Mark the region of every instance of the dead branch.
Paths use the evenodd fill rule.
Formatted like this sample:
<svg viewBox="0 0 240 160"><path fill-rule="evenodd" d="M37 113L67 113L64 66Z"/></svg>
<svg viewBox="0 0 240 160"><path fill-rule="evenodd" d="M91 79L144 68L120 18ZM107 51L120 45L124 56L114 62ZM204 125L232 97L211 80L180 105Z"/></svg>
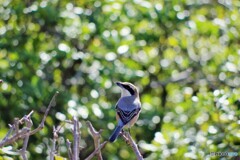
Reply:
<svg viewBox="0 0 240 160"><path fill-rule="evenodd" d="M52 144L50 152L50 160L54 160L54 156L56 151L56 142L58 138L58 133L54 125L53 128L53 135Z"/></svg>
<svg viewBox="0 0 240 160"><path fill-rule="evenodd" d="M23 160L27 160L28 159L26 153L27 148L30 134L29 135L29 131L26 135L26 138L25 136L24 141L22 149L19 150L21 151L19 151L23 159ZM31 119L30 117L33 112L32 110L28 115L23 117L23 118L18 122L23 123L23 120L26 124L26 128L30 131L33 124Z"/></svg>
<svg viewBox="0 0 240 160"><path fill-rule="evenodd" d="M48 106L46 111L45 112L44 116L40 124L37 128L32 131L31 131L30 135L32 135L39 131L40 130L44 127L44 124L46 120L48 114L51 108L51 107L55 106L56 100L56 98L59 93L58 91L57 91L52 98Z"/></svg>
<svg viewBox="0 0 240 160"><path fill-rule="evenodd" d="M45 122L51 108L55 105L55 101L56 97L59 93L60 92L56 92L52 98L44 114L44 116L41 122L37 128L33 130L31 130L31 128L33 124L31 118L32 115L34 111L32 111L27 115L26 115L20 119L18 118L14 118L14 123L11 125L9 125L10 128L8 132L4 138L0 142L0 148L6 145L11 144L15 142L20 139L24 139L23 145L19 152L23 160L27 160L28 159L26 153L27 153L27 149L29 138L32 135L43 129L44 125ZM67 138L66 142L68 151L68 156L70 160L79 160L80 148L81 150L80 143L81 135L80 131L80 127L78 119L74 116L71 122L70 120L69 123L73 124L73 129L72 131L74 140L73 141L73 145ZM93 126L90 121L86 122L92 137L93 137L95 149L85 160L89 160L93 158L95 156L97 156L98 160L103 160L102 156L101 151L106 145L109 141L103 141L105 142L101 143L101 136L102 130L96 131L96 130ZM136 155L137 159L139 160L143 160L143 158L139 150L137 145L133 140L128 131L127 133L121 133L123 138L131 147ZM53 138L52 145L50 153L50 160L54 160L54 157L56 153L56 145L58 137L58 133L63 126L63 125L57 128L53 127ZM19 125L24 124L25 126L21 128L20 129Z"/></svg>
<svg viewBox="0 0 240 160"><path fill-rule="evenodd" d="M100 140L102 131L102 129L101 129L98 131L96 131L94 127L92 125L90 121L88 121L86 122L90 131L92 137L93 137L95 149L99 148L99 147L101 144ZM99 150L96 154L98 158L98 160L103 160L101 152L101 150Z"/></svg>
<svg viewBox="0 0 240 160"><path fill-rule="evenodd" d="M79 143L80 145L80 132L79 128L80 128L79 126L79 122L76 117L73 117L73 126L74 124L73 133L74 138L73 145L73 155L72 160L79 160L80 147Z"/></svg>
<svg viewBox="0 0 240 160"><path fill-rule="evenodd" d="M72 154L71 143L68 138L66 141L66 143L68 151L68 156L70 160L72 160Z"/></svg>
<svg viewBox="0 0 240 160"><path fill-rule="evenodd" d="M41 123L39 126L39 127L32 131L31 130L32 123L31 118L30 118L33 113L33 111L30 112L30 113L19 120L19 118L14 118L14 124L12 125L8 125L10 126L10 130L9 131L6 135L3 140L0 141L0 148L1 148L6 145L11 144L15 142L20 139L24 139L24 144L22 150L21 148L21 152L25 154L26 149L27 147L29 136L33 135L44 127L44 123L51 107L54 106L56 96L57 96L59 92L56 92L51 100L47 109L45 113ZM21 129L19 129L19 124L23 124L21 123L25 122L26 126ZM22 155L23 157L23 154Z"/></svg>
<svg viewBox="0 0 240 160"><path fill-rule="evenodd" d="M104 148L108 142L109 141L105 141L101 144L100 145L97 149L93 150L95 151L91 153L85 160L91 160L99 151L100 150Z"/></svg>
<svg viewBox="0 0 240 160"><path fill-rule="evenodd" d="M129 132L121 132L121 134L123 138L126 142L126 143L130 145L134 152L137 158L137 160L143 160L143 158L139 150L137 145L132 138Z"/></svg>
<svg viewBox="0 0 240 160"><path fill-rule="evenodd" d="M15 134L11 137L7 137L3 140L0 142L0 148L1 148L6 145L11 144L21 138L24 138L27 133L28 132L30 131L26 128L24 128L22 129L17 133Z"/></svg>
<svg viewBox="0 0 240 160"><path fill-rule="evenodd" d="M9 124L10 129L9 130L5 137L3 138L2 142L5 142L7 138L11 135L14 129L14 127L13 126ZM0 143L1 145L1 141Z"/></svg>

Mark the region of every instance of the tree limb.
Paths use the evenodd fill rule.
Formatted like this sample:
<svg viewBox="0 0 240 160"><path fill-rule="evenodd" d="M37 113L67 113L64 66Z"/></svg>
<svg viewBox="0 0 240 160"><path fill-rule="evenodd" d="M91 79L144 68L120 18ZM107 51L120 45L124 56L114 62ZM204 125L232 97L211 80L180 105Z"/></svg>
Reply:
<svg viewBox="0 0 240 160"><path fill-rule="evenodd" d="M22 149L19 151L23 159L23 160L27 160L28 159L26 153L27 148L30 134L29 135L29 131L26 135L26 138L25 136L24 141ZM25 121L27 129L30 131L33 124L31 119L30 117L33 112L32 110L28 115L23 117L19 122L22 123L22 121Z"/></svg>
<svg viewBox="0 0 240 160"><path fill-rule="evenodd" d="M70 160L72 160L72 154L71 143L68 138L66 141L68 152L68 156Z"/></svg>
<svg viewBox="0 0 240 160"><path fill-rule="evenodd" d="M103 149L108 142L109 141L104 141L98 148L94 150L95 151L91 153L85 160L91 160L99 151L99 150Z"/></svg>
<svg viewBox="0 0 240 160"><path fill-rule="evenodd" d="M37 128L32 131L31 131L30 135L32 135L39 131L40 130L44 127L44 124L46 120L48 114L51 108L51 107L55 106L56 100L56 98L59 93L57 90L56 92L52 98L48 106L46 111L45 112L44 116L40 124Z"/></svg>
<svg viewBox="0 0 240 160"><path fill-rule="evenodd" d="M38 128L37 128L32 131L31 130L32 123L31 118L30 118L33 113L33 111L32 111L27 115L26 115L22 118L19 121L19 118L14 118L14 123L13 125L9 125L10 127L10 129L6 135L3 140L0 141L0 148L6 145L11 144L18 140L19 139L25 139L24 142L23 150L23 152L25 148L26 149L29 137L30 136L34 134L40 130L44 127L44 123L51 107L54 106L56 96L57 96L59 92L57 91L54 95L50 102L48 107L41 122L41 123ZM21 129L19 129L19 124L22 124L24 120L25 124L26 122L26 127L24 127Z"/></svg>
<svg viewBox="0 0 240 160"><path fill-rule="evenodd" d="M79 146L80 142L80 133L79 126L79 122L76 117L73 117L73 123L74 127L73 132L74 139L73 144L73 149L72 160L79 160L80 144Z"/></svg>
<svg viewBox="0 0 240 160"><path fill-rule="evenodd" d="M101 144L100 140L102 131L101 129L98 131L96 131L94 127L92 125L90 121L88 121L86 122L90 131L92 137L93 137L95 149L99 148L99 147ZM97 156L98 160L103 160L101 152L101 150L100 150L98 151L97 151L96 155L97 153Z"/></svg>
<svg viewBox="0 0 240 160"><path fill-rule="evenodd" d="M54 125L53 128L53 137L52 144L50 152L50 160L54 160L54 156L56 151L56 143L58 136L57 130L56 129Z"/></svg>
<svg viewBox="0 0 240 160"><path fill-rule="evenodd" d="M137 158L137 160L143 160L143 158L139 150L137 145L132 138L129 132L123 132L125 133L121 133L123 138L126 142L126 143L130 145L134 152Z"/></svg>

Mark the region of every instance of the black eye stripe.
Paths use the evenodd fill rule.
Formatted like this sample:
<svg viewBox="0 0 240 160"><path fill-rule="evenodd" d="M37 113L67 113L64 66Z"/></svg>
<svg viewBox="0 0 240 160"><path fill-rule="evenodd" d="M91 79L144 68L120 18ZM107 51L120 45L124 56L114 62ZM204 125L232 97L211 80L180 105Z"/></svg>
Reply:
<svg viewBox="0 0 240 160"><path fill-rule="evenodd" d="M129 91L131 95L134 95L134 90L130 87L127 85L123 85L124 88Z"/></svg>

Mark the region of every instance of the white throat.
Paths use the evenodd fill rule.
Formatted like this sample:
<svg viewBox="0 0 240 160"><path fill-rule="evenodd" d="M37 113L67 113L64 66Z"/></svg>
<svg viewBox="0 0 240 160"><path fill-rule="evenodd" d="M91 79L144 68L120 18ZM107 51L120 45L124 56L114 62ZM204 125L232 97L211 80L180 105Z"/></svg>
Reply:
<svg viewBox="0 0 240 160"><path fill-rule="evenodd" d="M131 96L130 92L125 89L122 89L121 92L121 97L124 97Z"/></svg>

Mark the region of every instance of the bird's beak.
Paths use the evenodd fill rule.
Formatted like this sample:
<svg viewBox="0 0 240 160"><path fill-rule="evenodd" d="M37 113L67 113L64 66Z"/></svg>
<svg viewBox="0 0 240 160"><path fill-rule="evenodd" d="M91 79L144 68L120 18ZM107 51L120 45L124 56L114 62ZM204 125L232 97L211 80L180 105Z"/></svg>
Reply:
<svg viewBox="0 0 240 160"><path fill-rule="evenodd" d="M120 82L116 82L116 86L117 85L120 87L122 87L122 83Z"/></svg>

